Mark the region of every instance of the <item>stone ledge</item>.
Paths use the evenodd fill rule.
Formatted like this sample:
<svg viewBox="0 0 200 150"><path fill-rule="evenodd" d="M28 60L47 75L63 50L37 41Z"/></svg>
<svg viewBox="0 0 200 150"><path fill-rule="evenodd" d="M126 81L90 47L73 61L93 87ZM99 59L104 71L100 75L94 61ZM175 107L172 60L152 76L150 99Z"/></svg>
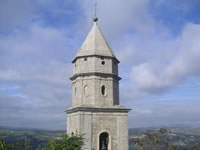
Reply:
<svg viewBox="0 0 200 150"><path fill-rule="evenodd" d="M121 63L120 62L117 58L109 56L97 55L87 55L83 56L78 56L71 62L74 63L75 63L77 59L81 58L90 57L99 57L97 58L104 56L102 57L113 59L117 61L117 63Z"/></svg>
<svg viewBox="0 0 200 150"><path fill-rule="evenodd" d="M96 72L92 72L88 73L82 73L76 74L71 77L70 76L70 80L73 80L80 76L84 77L85 76L93 76L91 75L95 76L98 76L106 78L107 77L112 77L118 80L118 81L122 79L121 78L115 74L104 73Z"/></svg>
<svg viewBox="0 0 200 150"><path fill-rule="evenodd" d="M106 112L121 113L127 113L132 109L122 108L106 108L92 107L74 107L76 108L71 108L65 111L67 114L73 113L76 112Z"/></svg>

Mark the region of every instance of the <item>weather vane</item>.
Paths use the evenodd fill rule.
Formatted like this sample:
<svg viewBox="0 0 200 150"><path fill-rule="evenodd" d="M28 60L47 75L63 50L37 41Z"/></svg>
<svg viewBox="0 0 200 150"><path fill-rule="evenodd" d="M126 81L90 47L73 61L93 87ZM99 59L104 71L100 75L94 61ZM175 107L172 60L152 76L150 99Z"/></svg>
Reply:
<svg viewBox="0 0 200 150"><path fill-rule="evenodd" d="M93 19L94 22L97 22L98 21L98 17L96 15L97 3L96 1L94 7L95 5L95 15Z"/></svg>

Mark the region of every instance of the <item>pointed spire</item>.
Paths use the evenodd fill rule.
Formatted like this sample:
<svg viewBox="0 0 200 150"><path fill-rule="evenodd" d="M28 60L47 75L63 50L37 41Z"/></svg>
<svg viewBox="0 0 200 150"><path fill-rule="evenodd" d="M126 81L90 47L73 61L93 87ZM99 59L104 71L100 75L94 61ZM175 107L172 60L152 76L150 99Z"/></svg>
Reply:
<svg viewBox="0 0 200 150"><path fill-rule="evenodd" d="M75 62L76 58L81 57L94 55L103 56L113 57L118 61L111 49L104 37L97 24L98 19L99 18L95 17L93 18L94 22L93 26L87 37L81 47L79 51L76 56L75 60L74 60Z"/></svg>

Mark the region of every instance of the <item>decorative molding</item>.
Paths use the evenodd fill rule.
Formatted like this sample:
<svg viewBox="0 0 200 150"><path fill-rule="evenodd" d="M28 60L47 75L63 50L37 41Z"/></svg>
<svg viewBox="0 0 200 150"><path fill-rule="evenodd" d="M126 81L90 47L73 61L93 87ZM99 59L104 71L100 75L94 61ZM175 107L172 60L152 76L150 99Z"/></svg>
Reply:
<svg viewBox="0 0 200 150"><path fill-rule="evenodd" d="M117 59L117 58L109 56L97 55L86 55L84 56L78 56L71 62L74 63L75 63L77 59L81 58L90 57L96 57L101 58L102 57L116 60L118 64L119 63L121 62Z"/></svg>
<svg viewBox="0 0 200 150"><path fill-rule="evenodd" d="M76 108L72 108L65 111L68 115L69 114L77 112L104 112L102 113L106 112L119 113L127 113L132 109L120 108L102 108L88 107L74 107Z"/></svg>
<svg viewBox="0 0 200 150"><path fill-rule="evenodd" d="M92 72L90 73L82 73L76 74L71 77L70 76L70 80L75 80L76 78L82 76L80 77L91 76L98 76L106 78L108 77L112 77L117 80L119 80L117 81L121 80L121 78L115 74L102 73L96 72Z"/></svg>

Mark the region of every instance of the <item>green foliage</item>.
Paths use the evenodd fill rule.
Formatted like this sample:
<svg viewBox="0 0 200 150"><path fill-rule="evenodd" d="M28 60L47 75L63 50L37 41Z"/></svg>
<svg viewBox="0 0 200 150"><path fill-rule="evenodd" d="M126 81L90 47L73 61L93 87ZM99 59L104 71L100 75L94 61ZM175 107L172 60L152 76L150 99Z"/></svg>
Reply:
<svg viewBox="0 0 200 150"><path fill-rule="evenodd" d="M49 140L48 144L44 147L41 147L39 144L38 147L35 149L38 150L80 150L80 148L84 145L83 138L81 135L75 136L69 136L65 134L65 136L64 134L61 140L59 140L53 139ZM16 143L16 146L9 144L4 143L6 142L0 141L0 150L11 150L15 149L20 150L31 150L30 142L32 142L28 139L27 139L23 142L25 143Z"/></svg>
<svg viewBox="0 0 200 150"><path fill-rule="evenodd" d="M83 146L84 142L83 144L83 140L82 136L71 136L71 137L65 134L64 136L63 134L62 140L56 140L54 139L49 141L46 148L43 149L45 150L81 150L79 149Z"/></svg>
<svg viewBox="0 0 200 150"><path fill-rule="evenodd" d="M200 150L200 142L199 142L196 144L186 145L181 147L176 145L177 143L173 141L170 141L169 134L170 132L166 130L168 129L162 128L158 131L156 131L144 133L144 135L142 136L138 136L134 138L133 139L134 146L131 148L134 150Z"/></svg>
<svg viewBox="0 0 200 150"><path fill-rule="evenodd" d="M134 150L162 150L160 149L165 150L176 150L176 145L172 144L171 144L167 142L168 140L164 138L163 140L163 135L167 134L168 133L167 129L163 128L161 128L159 132L152 132L146 133L144 137L143 138L139 137L135 139L134 140L135 145Z"/></svg>
<svg viewBox="0 0 200 150"><path fill-rule="evenodd" d="M30 150L31 149L30 140L31 139L27 139L23 142L25 143L19 143L18 141L14 147L15 149L20 150Z"/></svg>
<svg viewBox="0 0 200 150"><path fill-rule="evenodd" d="M160 128L160 131L158 132L163 133L167 133L168 132L166 128Z"/></svg>
<svg viewBox="0 0 200 150"><path fill-rule="evenodd" d="M31 146L30 145L30 140L28 139L26 139L24 145L24 150L30 150Z"/></svg>
<svg viewBox="0 0 200 150"><path fill-rule="evenodd" d="M13 146L15 145L9 144L4 143L6 142L0 141L0 142L0 150L10 150L15 147Z"/></svg>
<svg viewBox="0 0 200 150"><path fill-rule="evenodd" d="M63 150L78 150L82 147L84 143L83 144L83 140L82 136L73 136L69 137L68 135L64 135L62 140L60 144L60 149Z"/></svg>
<svg viewBox="0 0 200 150"><path fill-rule="evenodd" d="M59 149L59 145L57 140L53 139L49 141L47 145L47 148L44 148L44 150L58 150Z"/></svg>

